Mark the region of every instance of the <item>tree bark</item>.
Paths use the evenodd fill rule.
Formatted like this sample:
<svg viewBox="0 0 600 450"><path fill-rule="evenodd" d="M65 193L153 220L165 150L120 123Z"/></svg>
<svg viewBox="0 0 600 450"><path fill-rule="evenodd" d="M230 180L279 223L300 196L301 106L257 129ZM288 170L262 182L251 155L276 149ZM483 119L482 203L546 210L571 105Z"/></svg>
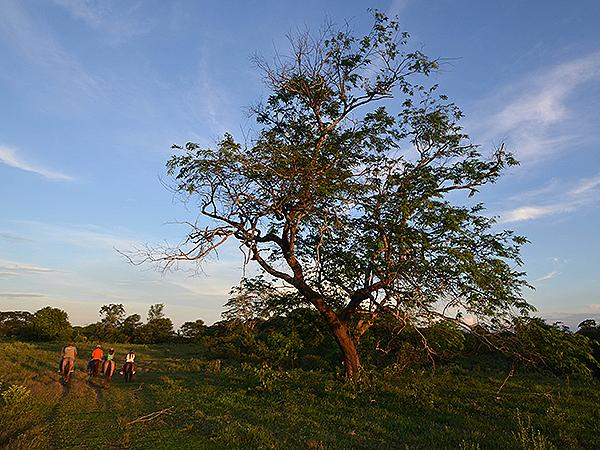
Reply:
<svg viewBox="0 0 600 450"><path fill-rule="evenodd" d="M346 326L342 328L334 329L333 331L337 342L343 355L343 360L345 372L347 378L357 378L359 375L359 370L361 366L357 347L354 341L350 335Z"/></svg>
<svg viewBox="0 0 600 450"><path fill-rule="evenodd" d="M347 323L339 318L335 311L328 308L320 308L319 306L315 305L324 317L326 322L333 334L342 353L343 361L345 372L347 378L357 378L359 375L359 370L361 365L356 343L352 337Z"/></svg>

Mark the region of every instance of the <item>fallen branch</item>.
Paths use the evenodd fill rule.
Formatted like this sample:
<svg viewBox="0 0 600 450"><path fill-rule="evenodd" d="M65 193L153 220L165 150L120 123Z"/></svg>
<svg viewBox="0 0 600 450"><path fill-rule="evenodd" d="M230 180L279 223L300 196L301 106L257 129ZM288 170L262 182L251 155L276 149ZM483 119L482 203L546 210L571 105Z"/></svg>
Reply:
<svg viewBox="0 0 600 450"><path fill-rule="evenodd" d="M157 411L151 413L140 417L133 420L127 423L127 425L131 425L137 423L147 422L155 419L162 415L169 414L170 414L174 411L174 407L172 406L167 408Z"/></svg>
<svg viewBox="0 0 600 450"><path fill-rule="evenodd" d="M502 384L496 393L496 395L499 395L502 389L505 385L510 377L512 377L514 373L515 368L514 363L513 365L507 376L504 380Z"/></svg>

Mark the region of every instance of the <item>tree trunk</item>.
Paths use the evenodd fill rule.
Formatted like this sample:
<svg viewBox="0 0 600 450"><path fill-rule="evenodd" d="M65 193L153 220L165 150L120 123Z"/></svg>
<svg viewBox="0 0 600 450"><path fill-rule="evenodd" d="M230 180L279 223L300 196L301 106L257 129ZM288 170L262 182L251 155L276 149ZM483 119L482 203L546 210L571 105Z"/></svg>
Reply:
<svg viewBox="0 0 600 450"><path fill-rule="evenodd" d="M359 375L359 369L361 366L356 344L349 334L347 327L342 330L334 330L334 335L343 355L343 361L345 369L346 378L357 378Z"/></svg>
<svg viewBox="0 0 600 450"><path fill-rule="evenodd" d="M299 282L295 286L315 307L324 318L330 330L333 334L342 354L346 377L349 378L357 378L359 375L359 370L361 366L360 359L357 348L357 344L351 335L347 321L339 316L335 311L326 304L322 297L319 296L303 282Z"/></svg>
<svg viewBox="0 0 600 450"><path fill-rule="evenodd" d="M325 310L320 310L321 314L325 317L326 322L331 330L342 353L345 372L347 378L357 378L359 375L359 370L361 366L357 346L351 335L347 324L341 320L335 312L329 308Z"/></svg>

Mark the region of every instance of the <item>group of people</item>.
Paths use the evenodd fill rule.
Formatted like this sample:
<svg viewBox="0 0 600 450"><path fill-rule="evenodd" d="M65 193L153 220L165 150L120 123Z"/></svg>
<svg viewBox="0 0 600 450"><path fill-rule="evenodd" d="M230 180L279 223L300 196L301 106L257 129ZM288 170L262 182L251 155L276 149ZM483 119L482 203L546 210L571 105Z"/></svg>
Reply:
<svg viewBox="0 0 600 450"><path fill-rule="evenodd" d="M100 361L102 362L114 360L115 352L113 348L109 349L106 355L104 353L100 345L96 345L91 354L91 357L87 365L87 371L90 372L93 361ZM70 343L62 349L59 367L59 373L62 373L63 365L67 360L71 360L73 364L70 366L74 368L75 359L77 356L77 349L73 343ZM136 356L134 351L130 350L125 357L125 359L120 374L123 375L125 367L129 363L133 364L133 374L135 374L135 360ZM71 370L72 373L74 369Z"/></svg>

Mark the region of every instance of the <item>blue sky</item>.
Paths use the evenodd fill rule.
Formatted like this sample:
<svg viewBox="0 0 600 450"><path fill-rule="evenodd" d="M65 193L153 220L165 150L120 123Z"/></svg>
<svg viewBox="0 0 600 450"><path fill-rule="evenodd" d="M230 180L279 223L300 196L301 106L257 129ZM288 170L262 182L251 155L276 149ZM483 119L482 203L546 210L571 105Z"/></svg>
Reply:
<svg viewBox="0 0 600 450"><path fill-rule="evenodd" d="M411 33L413 43L431 56L449 58L432 80L465 110L464 128L485 150L504 141L522 162L497 184L481 193L490 213L499 216L501 225L525 235L532 241L523 252L528 279L537 289L524 293L544 317L574 325L588 316L600 320L600 108L600 1L518 1L309 1L182 1L0 0L0 310L35 310L50 304L67 310L76 325L96 321L101 304L124 303L129 313L145 314L150 304L162 302L176 323L201 318L210 323L218 319L230 287L238 282L243 260L231 247L196 276L184 270L162 276L151 268L130 267L113 248L125 249L148 242L178 241L186 229L169 223L194 218L193 211L178 203L161 183L171 144L192 141L211 146L226 130L239 137L252 124L246 109L267 94L250 57L257 52L267 57L286 50L286 34L298 29L318 29L326 18L341 24L346 19L356 31L366 31L370 23L368 5L399 16L402 27Z"/></svg>

